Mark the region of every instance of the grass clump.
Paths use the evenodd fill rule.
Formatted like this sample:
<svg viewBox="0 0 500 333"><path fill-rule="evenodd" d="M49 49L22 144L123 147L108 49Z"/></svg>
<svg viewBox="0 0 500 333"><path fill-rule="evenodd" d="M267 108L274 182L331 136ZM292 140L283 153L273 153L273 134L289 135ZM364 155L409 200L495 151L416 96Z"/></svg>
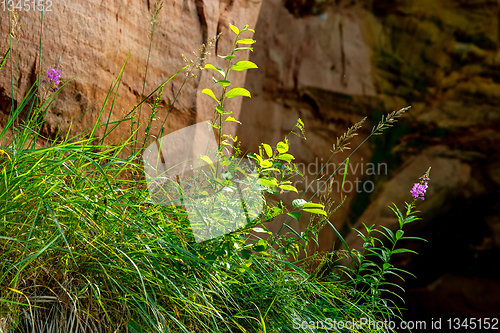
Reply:
<svg viewBox="0 0 500 333"><path fill-rule="evenodd" d="M408 205L406 217L394 207L402 228L395 233L387 229L382 231L391 244L387 247L371 234L373 227L367 227L366 254L348 249L341 253L308 253L308 245L317 241L317 235L324 226L332 226L328 219L336 208L327 196L320 198L319 202L298 198L292 202L293 209L289 211L282 202L273 203L269 197L287 191L299 192L291 185L290 176L300 174L289 151L288 135L274 147L263 143L258 152L246 155L254 168L241 179L253 179L260 190L263 207L259 214L249 219L250 206L245 207L246 223L220 236L197 242L192 230L189 201L178 204L160 204L152 199L140 158L151 135L163 87L171 77L135 107L120 122L101 121L104 105L94 127L76 136L58 134L55 139L46 138L45 147L36 148L44 116L61 87L52 90L50 97L39 99L38 80L10 117L1 134L0 163L0 332L313 332L330 329L337 322L383 321L398 317L398 308L383 296L388 274L397 275L398 270L389 263L390 256L404 251L395 247L396 242L403 239L403 225L417 219L411 215L414 204ZM231 162L242 153L235 138L223 135L223 123L235 120L224 108L224 99L242 96L250 97L250 92L243 88L230 88L229 72L258 68L250 61L232 62L238 51L248 49L256 41L239 35L254 31L246 26L241 29L230 25L236 36L231 55L221 57L229 62L224 70L209 64L204 66L222 75L213 81L223 89L219 98L208 88L202 91L216 101L212 126L217 133L216 155ZM222 161L222 172L218 167L203 169L202 173L214 172L202 189L235 191L241 188L225 174L234 170ZM142 142L137 134L142 125L137 122L136 110L158 91ZM131 122L130 137L117 146L103 145L104 138L123 122ZM306 232L299 234L289 226L291 219L300 219L304 211L313 215ZM203 46L197 60L188 62L186 80L208 55L213 39ZM264 223L286 214L290 219L276 235L270 234ZM347 148L347 143L362 123L352 128L334 144L332 155ZM402 110L390 114L373 128L372 135L378 134L401 116ZM353 258L353 266L324 271L325 266L334 264L342 256ZM299 119L290 133L303 137L305 124ZM386 327L360 326L352 331L392 331ZM123 72L123 68L105 100L116 94ZM17 118L26 107L30 111L24 123ZM217 212L209 217L216 222L225 218ZM6 134L9 127L13 132L12 140L7 143ZM124 157L127 148L134 153L130 157ZM162 137L163 126L156 137ZM381 259L370 261L370 256Z"/></svg>

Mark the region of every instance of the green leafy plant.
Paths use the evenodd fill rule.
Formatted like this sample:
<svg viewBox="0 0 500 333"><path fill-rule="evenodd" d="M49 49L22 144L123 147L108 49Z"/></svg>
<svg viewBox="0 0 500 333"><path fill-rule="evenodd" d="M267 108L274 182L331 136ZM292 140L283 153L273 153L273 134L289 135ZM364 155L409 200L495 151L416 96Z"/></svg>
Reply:
<svg viewBox="0 0 500 333"><path fill-rule="evenodd" d="M395 255L403 253L409 253L418 254L414 251L396 246L399 242L407 240L416 240L425 241L424 238L405 236L404 226L420 219L413 215L419 212L415 210L417 197L423 200L431 167L421 178L420 184L416 183L411 192L414 199L412 203L406 203L406 212L402 213L395 204L389 207L398 218L398 229L394 231L387 227L376 228L374 224L368 226L363 223L364 230L354 229L363 241L363 247L361 252L354 249L350 249L341 235L337 233L338 237L343 243L347 251L345 256L352 260L350 267L340 265L336 267L348 276L361 301L370 305L373 310L384 309L389 317L401 319L400 310L394 301L384 296L383 293L391 294L404 303L404 299L394 290L405 291L403 287L391 281L391 278L396 277L404 282L403 274L416 278L412 273L394 266L391 262L391 258ZM379 239L376 234L384 237ZM387 289L393 286L393 290Z"/></svg>

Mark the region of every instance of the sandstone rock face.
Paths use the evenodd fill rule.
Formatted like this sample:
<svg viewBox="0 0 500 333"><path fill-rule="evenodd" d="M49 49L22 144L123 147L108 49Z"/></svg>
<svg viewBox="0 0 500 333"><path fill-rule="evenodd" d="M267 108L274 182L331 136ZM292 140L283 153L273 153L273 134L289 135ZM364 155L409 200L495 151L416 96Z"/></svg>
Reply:
<svg viewBox="0 0 500 333"><path fill-rule="evenodd" d="M52 1L51 11L43 12L43 27L42 54L40 59L39 51L40 29L42 16L40 11L22 11L17 13L17 25L11 13L12 26L17 26L13 41L14 95L17 103L33 83L39 71L45 76L49 66L58 66L62 73L61 78L63 82L73 79L62 89L47 115L45 131L52 134L59 130L67 130L71 121L88 112L73 125L74 134L94 126L108 91L129 57L111 117L111 121L121 120L141 99L150 39L151 13L154 9L155 0L131 0L91 1L78 0L73 1ZM235 37L228 27L229 22L238 26L255 25L260 7L260 1L233 0L209 1L164 0L157 19L159 24L154 35L144 95L148 95L184 65L181 53L193 60L193 51L197 52L205 39L223 33L215 46L219 55L229 52ZM200 93L202 88L210 84L212 73L205 71L193 79L188 79L175 103L167 121L165 133L205 120L211 120L214 106L209 97ZM160 127L186 75L182 73L165 86L162 99L163 108L158 115L160 119L153 126ZM0 95L4 126L12 94L10 71L5 68L0 73ZM9 18L7 10L0 13L0 38L3 42L1 52L5 52L8 46ZM129 135L130 122L125 122L109 138L111 143L115 143ZM245 81L245 73L239 73L231 79L234 85L242 86ZM144 122L152 109L145 104L142 109L140 122ZM240 97L228 104L238 117ZM245 60L248 56L248 51L238 53L238 60ZM112 99L106 105L103 119L107 119ZM222 62L213 56L208 61L217 64ZM155 94L149 102L154 102Z"/></svg>
<svg viewBox="0 0 500 333"><path fill-rule="evenodd" d="M296 17L282 1L273 0L263 3L257 26L255 52L249 57L261 68L248 74L247 85L254 97L243 105L240 118L243 124L238 132L243 141L244 147L252 151L262 142L274 145L289 133L299 117L306 123L306 141L290 135L291 152L303 166L307 177L304 183L295 183L300 189L309 186L311 195L321 187L329 175L322 173L325 177L319 182L311 182L321 167L328 164L330 173L341 164L346 155L336 156L327 163L332 145L337 136L342 135L348 127L360 121L368 114L352 96L362 96L368 99L376 96L371 63L371 51L363 36L361 21L354 8L341 8L337 6L329 6L318 16ZM347 181L353 183L358 179L362 179L361 166L369 162L371 154L366 145L350 161L353 166L358 166L357 172L348 176ZM340 208L332 223L341 229L348 212L347 208L353 196L349 196L347 204ZM334 238L329 230L321 234L323 249L332 248ZM363 136L356 136L350 146L356 147L363 140ZM343 176L336 176L334 187L338 189ZM340 191L336 190L331 196L338 202ZM306 227L294 222L293 226L301 231ZM284 197L289 204L296 196Z"/></svg>

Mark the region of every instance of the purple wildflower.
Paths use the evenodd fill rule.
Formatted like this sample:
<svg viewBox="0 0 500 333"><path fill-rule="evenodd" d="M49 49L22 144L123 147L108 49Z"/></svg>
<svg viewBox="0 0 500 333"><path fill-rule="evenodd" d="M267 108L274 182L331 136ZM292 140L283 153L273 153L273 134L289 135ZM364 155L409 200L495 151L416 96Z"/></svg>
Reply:
<svg viewBox="0 0 500 333"><path fill-rule="evenodd" d="M411 191L410 191L413 197L417 199L420 197L420 199L424 200L424 196L428 187L428 183L426 182L422 184L416 183L415 183Z"/></svg>
<svg viewBox="0 0 500 333"><path fill-rule="evenodd" d="M50 82L54 82L58 85L60 82L59 77L60 79L61 71L59 70L57 70L51 67L50 68L47 74L49 81Z"/></svg>

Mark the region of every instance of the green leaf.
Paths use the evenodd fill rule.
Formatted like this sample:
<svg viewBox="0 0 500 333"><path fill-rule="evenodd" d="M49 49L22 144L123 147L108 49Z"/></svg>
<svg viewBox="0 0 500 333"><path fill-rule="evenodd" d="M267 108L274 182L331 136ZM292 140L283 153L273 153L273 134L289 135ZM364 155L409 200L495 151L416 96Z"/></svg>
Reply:
<svg viewBox="0 0 500 333"><path fill-rule="evenodd" d="M293 212L286 214L297 220L298 222L301 216L301 213L297 212Z"/></svg>
<svg viewBox="0 0 500 333"><path fill-rule="evenodd" d="M260 185L261 185L269 187L273 187L277 185L277 183L276 179L273 178L272 180L261 178L256 182Z"/></svg>
<svg viewBox="0 0 500 333"><path fill-rule="evenodd" d="M405 300L399 295L393 291L385 289L379 289L380 292L386 292L391 294L395 296L400 300L403 302L405 302Z"/></svg>
<svg viewBox="0 0 500 333"><path fill-rule="evenodd" d="M386 231L386 234L387 232L386 236L388 235L390 236L389 240L394 243L395 237L394 233L388 228L384 226L381 227Z"/></svg>
<svg viewBox="0 0 500 333"><path fill-rule="evenodd" d="M211 89L206 88L202 90L202 93L207 95L211 97L216 101L219 103L219 102L215 95Z"/></svg>
<svg viewBox="0 0 500 333"><path fill-rule="evenodd" d="M260 227L256 227L252 228L252 230L258 233L270 233L269 231L264 229Z"/></svg>
<svg viewBox="0 0 500 333"><path fill-rule="evenodd" d="M407 224L417 220L419 220L421 219L415 216L410 216L406 218L405 219L403 222L403 224Z"/></svg>
<svg viewBox="0 0 500 333"><path fill-rule="evenodd" d="M258 68L258 66L254 63L250 61L239 61L232 65L231 70L239 71L243 71L244 70Z"/></svg>
<svg viewBox="0 0 500 333"><path fill-rule="evenodd" d="M218 57L219 57L226 60L230 60L234 58L235 56L236 55L232 55L224 56L218 55Z"/></svg>
<svg viewBox="0 0 500 333"><path fill-rule="evenodd" d="M298 193L297 189L294 186L290 185L279 185L279 189L280 188L287 191L294 191Z"/></svg>
<svg viewBox="0 0 500 333"><path fill-rule="evenodd" d="M289 148L288 144L287 144L284 142L279 142L277 145L277 149L280 154L286 153L287 152Z"/></svg>
<svg viewBox="0 0 500 333"><path fill-rule="evenodd" d="M399 224L400 225L400 229L402 229L404 224L404 220L403 216L396 205L393 202L394 208L390 207L392 206L387 206L397 215Z"/></svg>
<svg viewBox="0 0 500 333"><path fill-rule="evenodd" d="M272 149L270 145L266 144L262 143L264 144L262 144L269 158L271 158L273 155Z"/></svg>
<svg viewBox="0 0 500 333"><path fill-rule="evenodd" d="M127 331L131 332L132 333L142 333L143 331L140 326L140 325L135 322L131 320L127 323Z"/></svg>
<svg viewBox="0 0 500 333"><path fill-rule="evenodd" d="M251 50L249 51L253 52L253 48L251 47L242 47L238 48L235 48L234 51Z"/></svg>
<svg viewBox="0 0 500 333"><path fill-rule="evenodd" d="M389 270L388 270L384 273L387 274L391 274L396 276L402 280L404 283L405 279L402 276L393 271L393 269Z"/></svg>
<svg viewBox="0 0 500 333"><path fill-rule="evenodd" d="M362 267L378 267L378 265L374 263L369 261L366 261L362 263L361 266Z"/></svg>
<svg viewBox="0 0 500 333"><path fill-rule="evenodd" d="M283 213L283 207L275 206L276 207L269 208L267 209L266 216L266 222L270 222L272 221L278 216Z"/></svg>
<svg viewBox="0 0 500 333"><path fill-rule="evenodd" d="M226 114L230 114L233 112L225 112L224 108L220 106L216 106L215 109L218 113L223 115Z"/></svg>
<svg viewBox="0 0 500 333"><path fill-rule="evenodd" d="M240 252L242 256L242 257L248 260L250 257L252 252L250 251L252 250L244 249Z"/></svg>
<svg viewBox="0 0 500 333"><path fill-rule="evenodd" d="M404 231L402 230L397 230L395 235L396 239L396 240L400 240L403 236L404 235Z"/></svg>
<svg viewBox="0 0 500 333"><path fill-rule="evenodd" d="M241 44L254 44L256 41L252 39L239 39L241 40L237 40L236 43Z"/></svg>
<svg viewBox="0 0 500 333"><path fill-rule="evenodd" d="M224 80L218 80L220 81L216 81L216 83L224 87L226 87L230 85L231 83L230 81Z"/></svg>
<svg viewBox="0 0 500 333"><path fill-rule="evenodd" d="M296 199L292 201L292 204L294 208L300 208L304 206L304 205L308 202L303 199Z"/></svg>
<svg viewBox="0 0 500 333"><path fill-rule="evenodd" d="M388 262L390 259L390 254L386 251L388 250L382 249L381 252L382 257L381 255L381 257L384 262Z"/></svg>
<svg viewBox="0 0 500 333"><path fill-rule="evenodd" d="M304 205L305 208L322 208L325 207L321 204L310 202L306 202Z"/></svg>
<svg viewBox="0 0 500 333"><path fill-rule="evenodd" d="M266 250L268 245L267 241L260 239L253 247L255 251L260 252L264 251Z"/></svg>
<svg viewBox="0 0 500 333"><path fill-rule="evenodd" d="M409 240L419 240L421 241L428 242L427 240L419 237L403 237L400 239Z"/></svg>
<svg viewBox="0 0 500 333"><path fill-rule="evenodd" d="M230 23L229 22L229 26L232 31L237 35L241 34L240 33L240 30L235 26Z"/></svg>
<svg viewBox="0 0 500 333"><path fill-rule="evenodd" d="M302 210L310 213L317 214L318 214L322 215L327 216L327 215L325 211L321 209L310 208L306 208Z"/></svg>
<svg viewBox="0 0 500 333"><path fill-rule="evenodd" d="M242 123L234 118L235 117L230 116L228 117L224 120L224 123L229 121L230 122L235 122L240 124Z"/></svg>
<svg viewBox="0 0 500 333"><path fill-rule="evenodd" d="M212 161L207 155L202 155L204 156L199 157L208 164L213 166L213 162Z"/></svg>
<svg viewBox="0 0 500 333"><path fill-rule="evenodd" d="M343 199L343 189L345 181L348 168L349 160L349 158L347 158L346 161L344 173L343 178L341 189L341 202Z"/></svg>
<svg viewBox="0 0 500 333"><path fill-rule="evenodd" d="M396 250L392 251L392 254L403 253L412 253L416 254L418 253L412 250L406 249L401 248L403 249L394 249Z"/></svg>
<svg viewBox="0 0 500 333"><path fill-rule="evenodd" d="M269 168L273 166L273 163L270 161L266 159L267 160L263 160L260 162L260 166L263 168Z"/></svg>
<svg viewBox="0 0 500 333"><path fill-rule="evenodd" d="M210 69L214 70L221 74L224 78L225 75L225 73L222 69L218 68L217 68L211 64L206 64L204 68L207 69L207 68Z"/></svg>
<svg viewBox="0 0 500 333"><path fill-rule="evenodd" d="M375 224L372 224L370 227L366 226L363 222L363 224L365 228L368 233L368 234L372 232L372 231L375 226Z"/></svg>
<svg viewBox="0 0 500 333"><path fill-rule="evenodd" d="M289 162L291 162L294 158L294 156L290 154L281 154L277 156L277 159L283 160Z"/></svg>
<svg viewBox="0 0 500 333"><path fill-rule="evenodd" d="M335 233L349 253L352 254L352 252L351 250L342 236L337 230L331 223L328 219L327 221L330 226L331 226Z"/></svg>
<svg viewBox="0 0 500 333"><path fill-rule="evenodd" d="M417 277L413 274L405 270L394 267L393 267L391 271L395 271L402 272L402 273L407 274L415 278ZM403 279L402 279L403 281L405 280Z"/></svg>
<svg viewBox="0 0 500 333"><path fill-rule="evenodd" d="M250 157L251 157L255 158L260 162L263 160L261 156L257 154L251 154L253 153L247 155Z"/></svg>
<svg viewBox="0 0 500 333"><path fill-rule="evenodd" d="M2 59L1 63L0 64L0 70L3 67L11 50L11 48L9 48L6 52Z"/></svg>
<svg viewBox="0 0 500 333"><path fill-rule="evenodd" d="M232 98L240 96L251 97L250 92L247 90L243 88L234 88L230 90L225 94L226 98Z"/></svg>

